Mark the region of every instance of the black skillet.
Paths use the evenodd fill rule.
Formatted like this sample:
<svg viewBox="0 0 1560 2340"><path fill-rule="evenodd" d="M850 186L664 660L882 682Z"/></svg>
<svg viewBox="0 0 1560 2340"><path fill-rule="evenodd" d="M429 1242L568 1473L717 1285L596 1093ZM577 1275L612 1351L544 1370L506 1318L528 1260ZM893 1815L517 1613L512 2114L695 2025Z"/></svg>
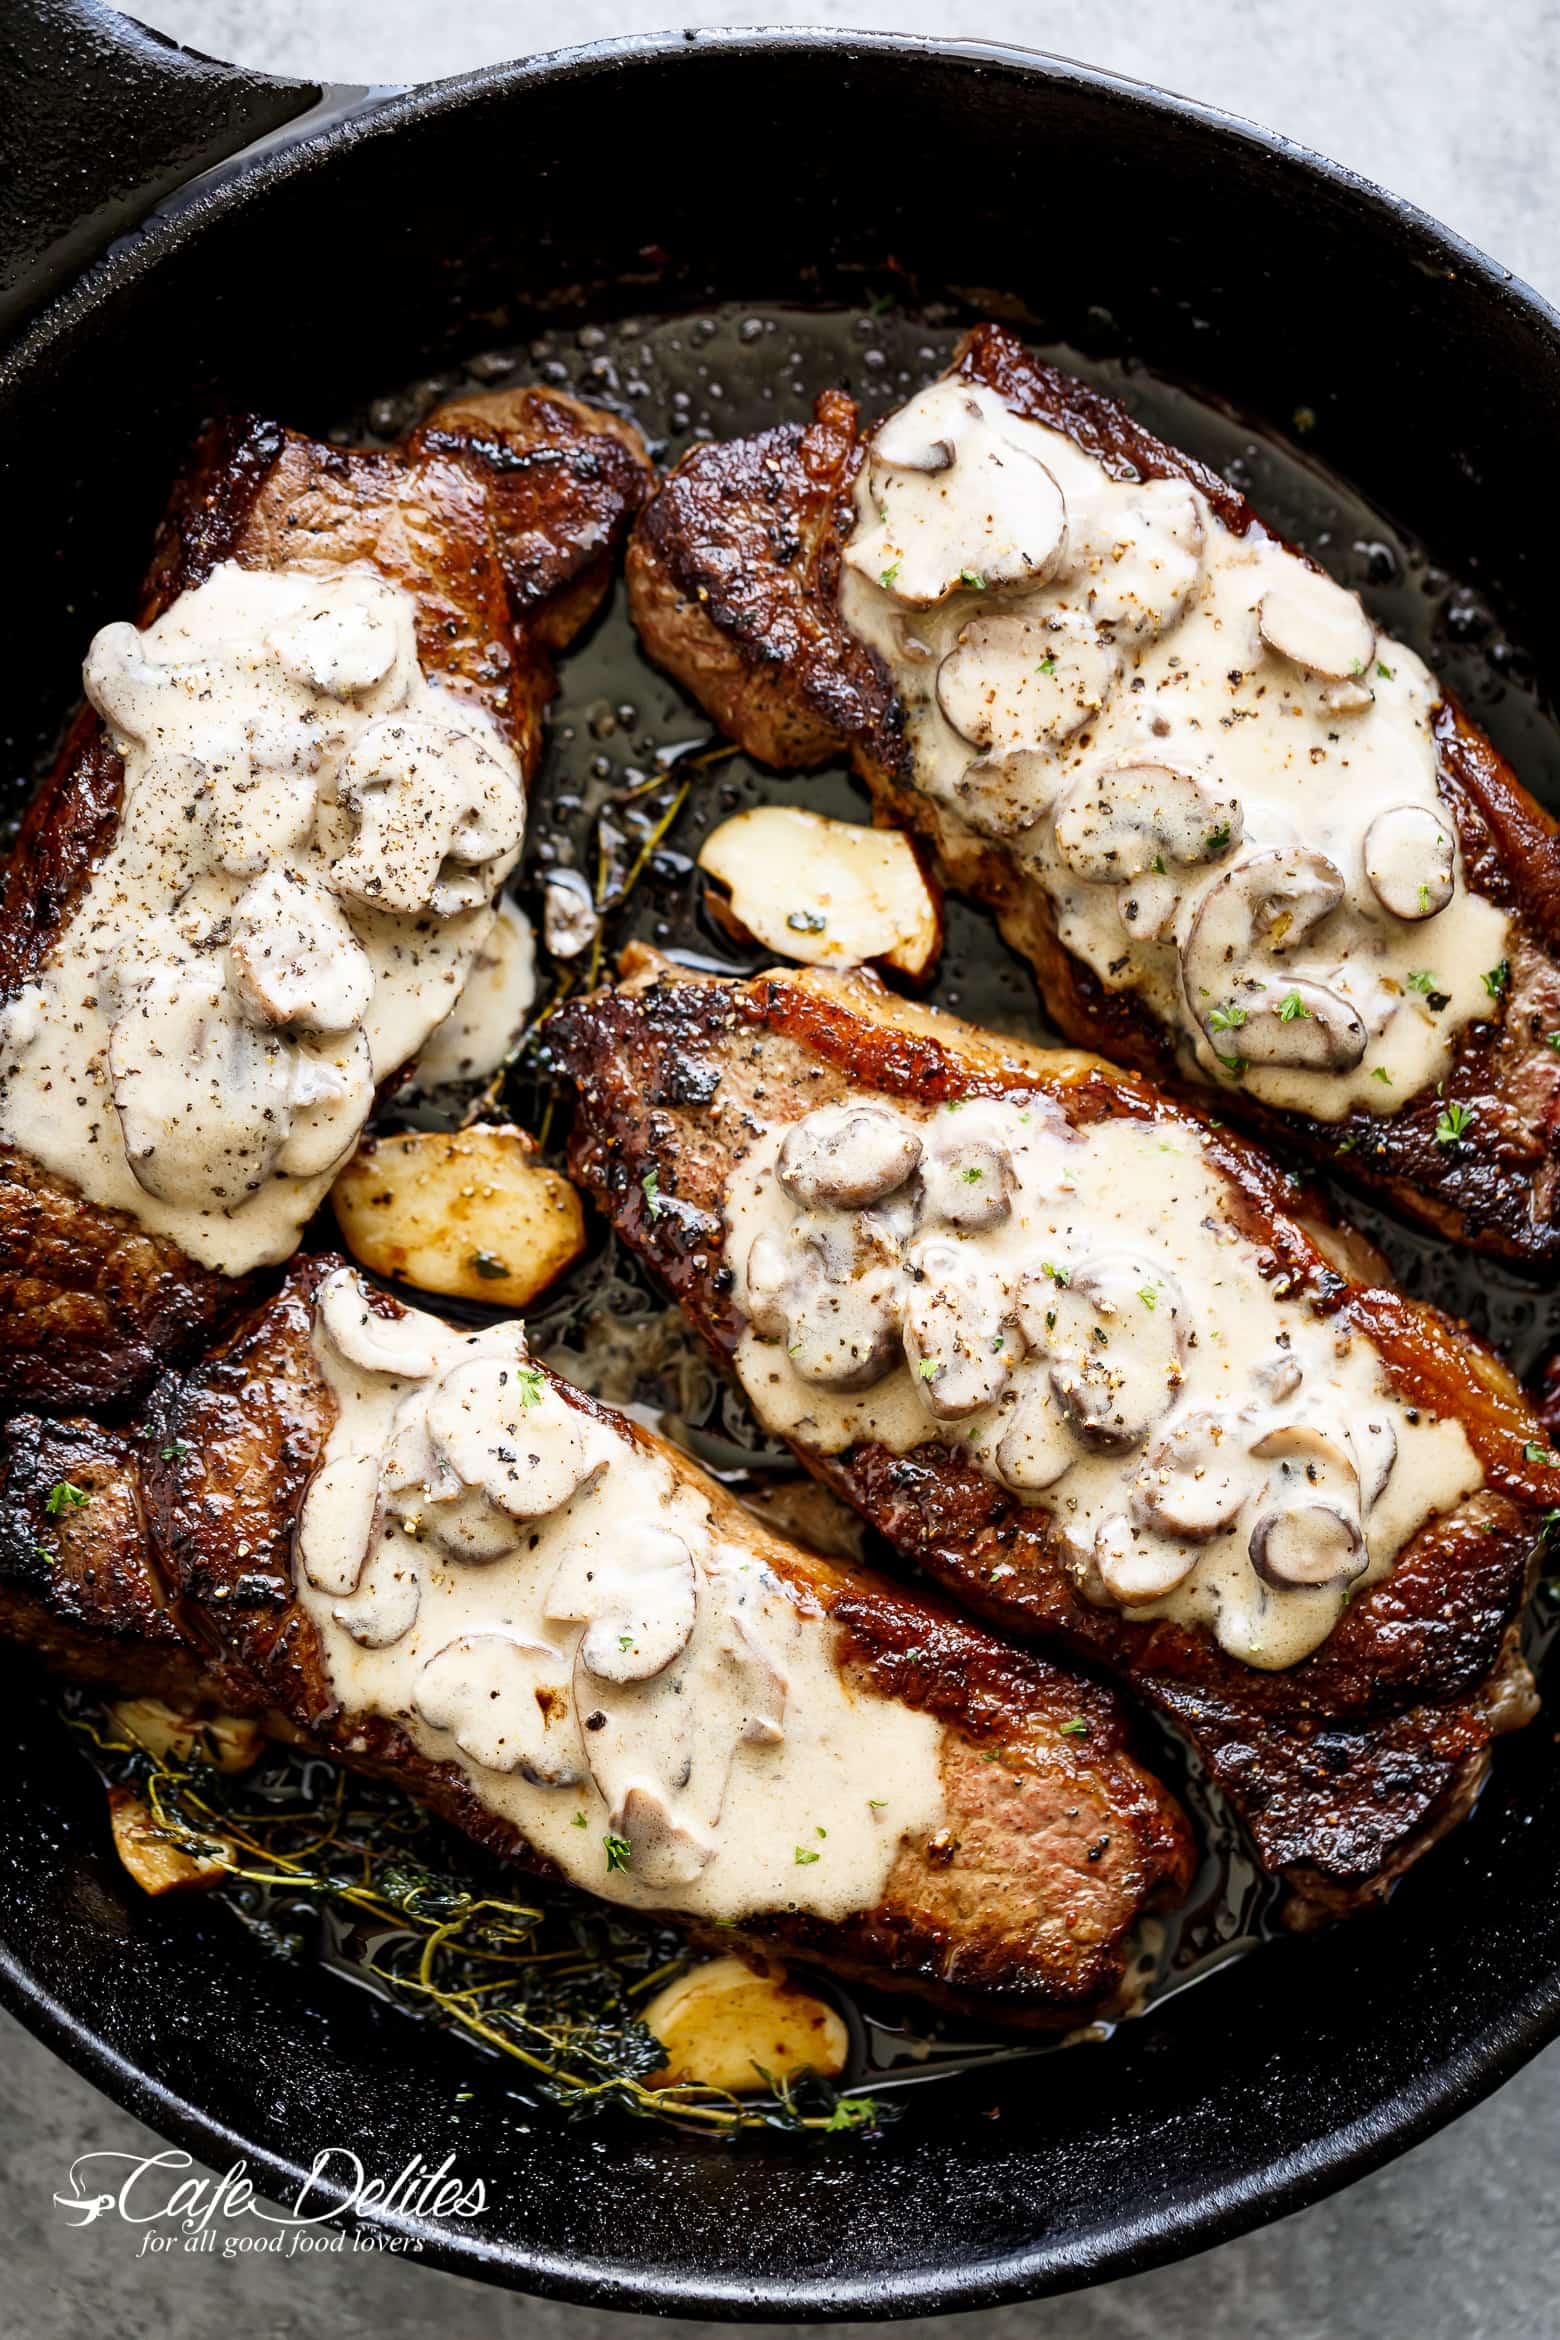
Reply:
<svg viewBox="0 0 1560 2340"><path fill-rule="evenodd" d="M318 429L405 412L375 400L515 346L607 393L636 397L627 314L687 363L667 433L791 411L831 371L872 392L870 347L915 366L961 316L1001 306L1272 491L1292 524L1442 659L1539 788L1558 779L1538 701L1560 674L1539 505L1560 467L1560 321L1530 292L1418 214L1325 162L1208 109L1075 66L1002 49L825 32L670 34L589 48L406 94L321 93L197 61L98 7L11 0L0 13L13 157L0 207L12 341L0 364L7 567L6 702L18 775L68 704L89 628L127 606L170 475L198 417L227 402ZM435 2262L529 2290L624 2307L735 2318L897 2315L980 2305L1114 2276L1231 2236L1345 2183L1477 2101L1560 2029L1560 1766L1544 1723L1508 1746L1476 1820L1413 1875L1387 1912L1315 1941L1278 1941L1097 2048L935 2085L878 2138L723 2145L641 2127L573 2128L509 2095L494 2069L322 1970L270 1963L221 1912L153 1904L123 1886L105 1842L100 1796L28 1673L15 1672L0 1793L0 1997L70 2062L210 2164L241 2157L274 2197L290 2196L320 2146L352 2147L380 2175L451 2150L491 2199L480 2220L388 2219ZM719 312L722 381L666 318ZM1418 534L1436 568L1394 553L1391 528L1362 524L1356 494ZM1531 1350L1534 1309L1504 1290L1498 1320ZM607 628L598 677L610 696L628 653ZM697 730L642 673L642 704ZM968 928L963 957L976 981L990 946ZM1262 430L1304 440L1306 460L1276 452ZM747 334L725 303L767 304Z"/></svg>

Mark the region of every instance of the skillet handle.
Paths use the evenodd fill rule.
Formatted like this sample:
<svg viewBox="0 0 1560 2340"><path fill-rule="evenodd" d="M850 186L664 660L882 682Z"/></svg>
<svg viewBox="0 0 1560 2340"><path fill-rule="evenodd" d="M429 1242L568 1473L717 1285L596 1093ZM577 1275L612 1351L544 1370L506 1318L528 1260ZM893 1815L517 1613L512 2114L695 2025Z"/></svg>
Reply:
<svg viewBox="0 0 1560 2340"><path fill-rule="evenodd" d="M311 85L268 77L202 57L94 0L5 0L0 35L0 82L7 94L0 145L0 328L8 327L178 188L316 105L322 93Z"/></svg>

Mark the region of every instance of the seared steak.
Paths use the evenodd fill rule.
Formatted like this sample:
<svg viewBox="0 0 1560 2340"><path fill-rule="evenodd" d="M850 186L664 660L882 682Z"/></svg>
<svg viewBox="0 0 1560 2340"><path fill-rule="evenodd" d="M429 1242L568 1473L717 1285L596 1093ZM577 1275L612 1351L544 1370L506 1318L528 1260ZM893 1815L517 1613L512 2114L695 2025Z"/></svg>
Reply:
<svg viewBox="0 0 1560 2340"><path fill-rule="evenodd" d="M25 1415L11 1423L0 1533L0 1587L6 1632L65 1675L262 1717L271 1731L393 1780L507 1859L549 1873L515 1825L474 1791L472 1766L420 1750L393 1714L345 1704L332 1683L314 1621L294 1588L294 1534L304 1493L336 1414L311 1338L316 1293L338 1261L295 1261L277 1294L187 1377L167 1372L130 1428ZM1118 1994L1141 1913L1184 1892L1193 1865L1189 1830L1174 1801L1131 1754L1115 1696L984 1632L936 1604L783 1543L683 1457L564 1383L556 1384L567 1406L641 1453L659 1453L712 1515L718 1532L838 1629L835 1659L869 1735L873 1695L936 1718L946 1819L940 1830L901 1841L879 1905L831 1923L800 1910L757 1912L738 1937L775 1945L842 1973L1024 2024L1065 2027ZM47 1500L61 1481L75 1490L63 1512ZM371 1306L392 1324L402 1312L377 1296Z"/></svg>
<svg viewBox="0 0 1560 2340"><path fill-rule="evenodd" d="M848 756L870 790L880 818L918 830L953 884L991 906L1007 939L1033 964L1047 1008L1067 1037L1162 1082L1186 1075L1186 1045L1135 988L1114 988L1062 943L1052 896L1022 865L1027 840L918 786L906 708L885 661L841 616L842 555L857 522L856 481L869 446L851 399L826 390L809 427L782 425L745 440L692 448L640 516L628 554L633 613L646 647L751 755L794 769ZM1539 1269L1560 1263L1560 872L1555 824L1449 696L1430 711L1441 803L1455 830L1468 887L1509 916L1505 952L1460 1030L1446 1075L1383 1113L1352 1106L1337 1120L1262 1103L1248 1081L1220 1079L1221 1110L1367 1188L1409 1218L1478 1248ZM1062 434L1118 482L1187 482L1236 538L1262 534L1255 513L1223 479L1149 435L1118 404L1040 362L1004 327L983 325L967 337L952 367L953 380L999 397L1010 414ZM1336 729L1314 754L1344 758L1344 775L1315 783L1348 792L1348 733ZM1369 664L1355 689L1354 708L1391 683L1391 667ZM1433 915L1427 887L1399 904L1402 917ZM1249 694L1218 720L1227 725L1257 710ZM959 718L970 738L984 737L980 708ZM1437 1009L1432 973L1408 979ZM1435 927L1424 927L1423 958L1435 967ZM1242 1036L1234 1029L1212 1048L1238 1051ZM1370 1088L1372 1106L1395 1092Z"/></svg>
<svg viewBox="0 0 1560 2340"><path fill-rule="evenodd" d="M1244 1664L1200 1624L1134 1618L1084 1596L1052 1513L1018 1497L944 1438L893 1451L869 1439L827 1452L800 1427L791 1438L801 1460L916 1562L984 1616L1108 1667L1185 1733L1245 1824L1263 1867L1288 1880L1296 1917L1372 1899L1466 1809L1485 1771L1491 1736L1528 1719L1534 1701L1515 1635L1544 1509L1560 1495L1560 1472L1544 1460L1533 1416L1505 1368L1460 1325L1392 1290L1374 1252L1329 1222L1320 1201L1230 1133L1090 1057L1012 1045L895 998L870 978L776 973L738 984L688 975L640 953L624 986L565 1007L549 1025L553 1058L577 1091L572 1164L617 1229L664 1281L723 1364L732 1365L748 1326L733 1296L741 1263L727 1249L726 1197L733 1174L765 1135L847 1097L936 1106L1014 1096L1082 1133L1124 1116L1189 1139L1221 1184L1227 1228L1258 1247L1262 1275L1313 1319L1372 1343L1398 1399L1463 1426L1484 1484L1417 1530L1385 1577L1359 1587L1314 1653L1280 1671Z"/></svg>
<svg viewBox="0 0 1560 2340"><path fill-rule="evenodd" d="M440 410L398 450L358 452L316 443L254 416L229 420L208 432L170 503L138 615L144 626L225 561L261 571L306 562L317 572L366 564L416 597L418 659L429 678L478 703L512 740L524 775L534 772L553 675L550 658L581 627L608 586L616 544L649 483L639 437L616 419L552 392L524 390L460 400ZM242 1285L196 1263L124 1212L94 1205L13 1145L0 1145L0 1401L64 1408L129 1404L166 1360L189 1353L244 1300ZM30 809L0 891L0 1002L16 994L48 951L118 827L124 767L90 706L72 724L55 768Z"/></svg>

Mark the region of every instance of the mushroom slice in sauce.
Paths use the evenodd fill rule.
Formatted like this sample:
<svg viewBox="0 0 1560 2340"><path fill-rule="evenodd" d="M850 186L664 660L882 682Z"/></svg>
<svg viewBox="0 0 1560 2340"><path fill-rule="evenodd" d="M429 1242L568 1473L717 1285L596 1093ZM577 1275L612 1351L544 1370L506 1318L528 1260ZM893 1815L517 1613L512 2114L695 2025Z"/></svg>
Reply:
<svg viewBox="0 0 1560 2340"><path fill-rule="evenodd" d="M596 1544L578 1547L564 1559L548 1591L545 1614L552 1619L586 1624L579 1660L595 1680L618 1684L651 1680L685 1651L695 1626L698 1603L697 1571L687 1543L675 1532L644 1520L623 1527L620 1540L607 1550Z"/></svg>
<svg viewBox="0 0 1560 2340"><path fill-rule="evenodd" d="M1360 1017L1343 996L1308 976L1289 978L1262 967L1262 955L1280 956L1308 940L1344 898L1344 880L1334 864L1321 853L1301 847L1280 847L1249 854L1222 873L1207 892L1193 920L1182 954L1183 987L1190 1011L1207 1038L1222 1055L1234 1053L1252 1062L1341 1070L1359 1064L1368 1043Z"/></svg>
<svg viewBox="0 0 1560 2340"><path fill-rule="evenodd" d="M413 1545L405 1538L392 1534L378 1545L354 1594L331 1610L332 1618L362 1647L375 1650L390 1647L405 1637L416 1623L421 1603L422 1585Z"/></svg>
<svg viewBox="0 0 1560 2340"><path fill-rule="evenodd" d="M904 1298L904 1347L916 1390L926 1407L940 1419L961 1419L994 1402L1006 1385L1018 1345L1008 1320L1010 1293L1005 1279L958 1241L932 1235L917 1242L906 1256L910 1279Z"/></svg>
<svg viewBox="0 0 1560 2340"><path fill-rule="evenodd" d="M738 1677L744 1710L741 1736L744 1743L772 1745L782 1743L789 1681L764 1635L758 1631L746 1609L734 1606L728 1613L719 1649ZM784 1626L794 1638L800 1629L797 1613L788 1606L781 1614Z"/></svg>
<svg viewBox="0 0 1560 2340"><path fill-rule="evenodd" d="M1203 1542L1231 1525L1258 1483L1235 1425L1211 1410L1184 1415L1149 1451L1132 1485L1131 1514L1139 1526L1184 1541Z"/></svg>
<svg viewBox="0 0 1560 2340"><path fill-rule="evenodd" d="M1063 1418L1043 1366L1026 1361L1014 1373L1006 1427L996 1449L996 1467L1003 1481L1018 1494L1035 1494L1057 1483L1079 1458L1079 1445Z"/></svg>
<svg viewBox="0 0 1560 2340"><path fill-rule="evenodd" d="M247 1019L261 1028L294 1025L317 1034L343 1032L363 1021L374 992L373 968L338 905L320 886L284 868L272 868L249 888L234 909L228 952L228 980Z"/></svg>
<svg viewBox="0 0 1560 2340"><path fill-rule="evenodd" d="M1178 1283L1156 1260L1125 1251L1097 1254L1058 1283L1059 1270L1045 1265L1028 1271L1019 1289L1017 1321L1032 1352L1052 1358L1050 1381L1055 1399L1077 1439L1095 1451L1124 1452L1139 1444L1170 1405L1181 1382L1186 1310Z"/></svg>
<svg viewBox="0 0 1560 2340"><path fill-rule="evenodd" d="M1077 625L1066 620L1041 621L1011 613L979 615L968 623L939 667L935 692L944 717L961 736L980 748L999 749L1067 740L1096 714L1111 695L1121 672L1120 652Z"/></svg>
<svg viewBox="0 0 1560 2340"><path fill-rule="evenodd" d="M962 385L942 382L929 388L886 423L868 450L868 487L879 525L857 532L845 554L847 564L905 605L921 609L942 602L958 589L1001 590L1037 585L1054 573L1066 549L1068 520L1061 488L1044 464L996 426L1004 412L998 400Z"/></svg>
<svg viewBox="0 0 1560 2340"><path fill-rule="evenodd" d="M1149 1533L1125 1514L1113 1514L1102 1521L1096 1533L1092 1553L1092 1567L1110 1600L1124 1607L1155 1602L1174 1592L1190 1573L1196 1561L1196 1551L1164 1541L1160 1535Z"/></svg>
<svg viewBox="0 0 1560 2340"><path fill-rule="evenodd" d="M1087 514L1079 523L1072 573L1086 578L1089 615L1120 637L1147 638L1167 629L1181 616L1201 574L1205 534L1197 499L1191 491L1173 480L1148 480Z"/></svg>
<svg viewBox="0 0 1560 2340"><path fill-rule="evenodd" d="M555 1648L485 1631L454 1639L427 1660L418 1673L412 1697L416 1710L430 1726L450 1732L459 1748L481 1767L496 1772L518 1772L535 1784L555 1788L579 1784L584 1775L578 1724L568 1693L568 1659Z"/></svg>
<svg viewBox="0 0 1560 2340"><path fill-rule="evenodd" d="M351 1595L358 1587L378 1520L380 1459L376 1452L337 1455L313 1475L305 1495L295 1533L295 1555L309 1583L322 1592L337 1596Z"/></svg>
<svg viewBox="0 0 1560 2340"><path fill-rule="evenodd" d="M127 997L110 1030L107 1065L128 1164L138 1184L161 1202L197 1208L237 1204L255 1191L274 1167L292 1127L295 1053L283 1040L257 1031L237 1012L218 961L205 959L154 962L126 985Z"/></svg>
<svg viewBox="0 0 1560 2340"><path fill-rule="evenodd" d="M390 716L374 723L358 738L337 783L341 802L358 816L358 833L350 849L331 866L330 883L335 892L370 907L406 914L431 911L440 918L485 905L521 839L524 797L512 773L473 732L453 730L422 716Z"/></svg>
<svg viewBox="0 0 1560 2340"><path fill-rule="evenodd" d="M1252 1527L1249 1549L1253 1567L1265 1583L1277 1590L1334 1587L1353 1581L1368 1565L1360 1522L1342 1506L1312 1500L1264 1510Z"/></svg>
<svg viewBox="0 0 1560 2340"><path fill-rule="evenodd" d="M1413 922L1435 917L1451 901L1455 887L1456 848L1449 826L1427 807L1403 803L1380 812L1366 830L1362 856L1365 875L1378 900L1393 918Z"/></svg>
<svg viewBox="0 0 1560 2340"><path fill-rule="evenodd" d="M515 1554L522 1541L522 1529L508 1513L498 1508L480 1489L464 1488L457 1493L423 1490L403 1512L409 1526L414 1519L420 1531L449 1558L473 1566L486 1566Z"/></svg>
<svg viewBox="0 0 1560 2340"><path fill-rule="evenodd" d="M967 1233L981 1232L1009 1220L1016 1178L1011 1149L1000 1114L984 1114L979 1103L970 1103L953 1120L940 1119L922 1157L921 1219L940 1220Z"/></svg>
<svg viewBox="0 0 1560 2340"><path fill-rule="evenodd" d="M905 1184L921 1160L922 1138L896 1115L868 1106L832 1106L812 1112L788 1132L778 1155L777 1176L782 1186L799 1203L845 1209L858 1208L881 1200Z"/></svg>
<svg viewBox="0 0 1560 2340"><path fill-rule="evenodd" d="M1281 582L1267 589L1258 606L1258 630L1265 646L1310 674L1332 682L1358 679L1366 673L1375 649L1375 628L1358 600L1333 580L1294 561Z"/></svg>
<svg viewBox="0 0 1560 2340"><path fill-rule="evenodd" d="M1056 849L1071 869L1090 884L1115 883L1164 869L1168 862L1187 868L1219 859L1240 842L1245 825L1239 799L1218 796L1196 776L1167 765L1142 763L1115 767L1074 784L1058 809L1055 826Z"/></svg>
<svg viewBox="0 0 1560 2340"><path fill-rule="evenodd" d="M707 1836L678 1817L664 1791L638 1782L630 1787L613 1815L614 1829L631 1847L631 1871L637 1881L658 1889L691 1883L709 1863L717 1849Z"/></svg>
<svg viewBox="0 0 1560 2340"><path fill-rule="evenodd" d="M1055 758L1045 750L1023 744L994 749L969 763L953 784L953 794L962 817L977 832L1003 841L1029 831L1052 807L1059 782Z"/></svg>
<svg viewBox="0 0 1560 2340"><path fill-rule="evenodd" d="M465 1486L480 1489L492 1503L518 1520L544 1517L570 1500L593 1473L578 1414L537 1371L510 1358L485 1357L457 1366L444 1376L428 1401L427 1427L434 1454Z"/></svg>
<svg viewBox="0 0 1560 2340"><path fill-rule="evenodd" d="M400 603L373 579L353 579L351 593L327 587L318 600L273 629L267 639L287 675L308 688L335 699L355 700L389 682L389 691L379 694L377 703L405 698L409 678L405 671L415 652L410 626L403 622Z"/></svg>
<svg viewBox="0 0 1560 2340"><path fill-rule="evenodd" d="M351 1270L339 1269L328 1278L319 1296L319 1321L328 1340L342 1358L362 1370L399 1378L424 1379L435 1370L438 1329L430 1318L412 1312L383 1314L370 1306L365 1286Z"/></svg>
<svg viewBox="0 0 1560 2340"><path fill-rule="evenodd" d="M816 1281L793 1286L787 1312L788 1354L794 1370L803 1379L825 1388L851 1392L873 1386L891 1370L899 1353L900 1341L893 1270L871 1266L847 1283L832 1283L819 1274Z"/></svg>

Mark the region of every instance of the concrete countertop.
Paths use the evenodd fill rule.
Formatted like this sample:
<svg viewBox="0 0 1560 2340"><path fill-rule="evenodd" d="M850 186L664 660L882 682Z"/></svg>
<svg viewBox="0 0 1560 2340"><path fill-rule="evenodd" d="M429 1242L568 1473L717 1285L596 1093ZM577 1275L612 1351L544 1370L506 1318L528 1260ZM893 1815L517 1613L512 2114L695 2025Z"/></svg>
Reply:
<svg viewBox="0 0 1560 2340"><path fill-rule="evenodd" d="M368 82L413 81L560 44L668 24L825 22L1012 40L1046 48L1188 92L1288 132L1417 201L1557 299L1560 286L1560 13L1550 0L1511 0L1479 25L1454 0L1315 0L1302 12L1275 0L1184 0L1178 9L1147 10L1139 0L1055 0L1042 12L1005 0L928 0L670 9L665 0L575 0L565 18L531 0L228 0L141 0L137 13L206 54L301 76ZM1063 2300L952 2320L938 2329L974 2340L1116 2340L1168 2329L1230 2340L1518 2340L1556 2330L1556 2184L1560 2160L1560 2046L1453 2128L1343 2196L1192 2262ZM199 2340L230 2330L253 2340L396 2340L429 2330L545 2340L718 2328L662 2325L502 2296L393 2257L368 2254L307 2264L138 2255L139 2236L113 2218L74 2230L51 2201L76 2155L99 2148L149 2153L158 2142L7 2020L0 2017L0 2198L9 2232L1 2329L46 2340L110 2331Z"/></svg>

